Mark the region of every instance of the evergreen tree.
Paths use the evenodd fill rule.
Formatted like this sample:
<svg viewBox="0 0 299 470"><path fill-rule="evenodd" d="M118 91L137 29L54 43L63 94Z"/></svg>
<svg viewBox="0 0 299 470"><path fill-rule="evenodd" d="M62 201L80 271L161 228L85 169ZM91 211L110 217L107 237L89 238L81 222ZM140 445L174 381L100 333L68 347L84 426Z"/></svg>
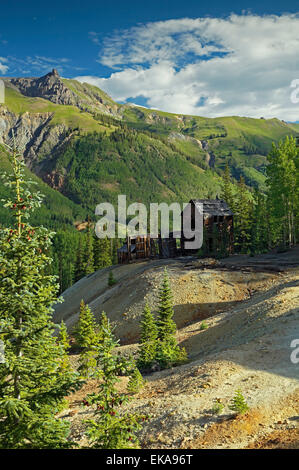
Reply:
<svg viewBox="0 0 299 470"><path fill-rule="evenodd" d="M229 166L227 162L226 164L225 169L222 180L222 184L220 197L226 202L232 211L233 212L234 212L235 200L232 189L233 186L231 180L231 176Z"/></svg>
<svg viewBox="0 0 299 470"><path fill-rule="evenodd" d="M269 203L271 221L273 245L280 243L285 247L293 245L297 241L298 228L298 224L299 194L299 188L298 184L299 178L299 150L293 137L287 137L284 141L279 143L277 146L273 144L272 149L267 158L269 163L266 167Z"/></svg>
<svg viewBox="0 0 299 470"><path fill-rule="evenodd" d="M176 325L173 319L174 312L173 305L172 291L171 291L167 269L165 268L162 282L159 293L159 305L157 323L158 330L157 333L158 339L162 341L167 341L173 338L173 336L176 332Z"/></svg>
<svg viewBox="0 0 299 470"><path fill-rule="evenodd" d="M116 284L117 281L115 279L113 275L113 272L111 271L109 272L108 281L108 286L111 287Z"/></svg>
<svg viewBox="0 0 299 470"><path fill-rule="evenodd" d="M70 349L71 345L70 344L70 339L67 330L66 324L65 324L63 320L60 325L60 327L58 337L58 343L63 349L64 354L63 355L61 362L61 370L63 374L65 370L72 370L72 369L68 353Z"/></svg>
<svg viewBox="0 0 299 470"><path fill-rule="evenodd" d="M73 284L74 278L74 272L75 268L74 263L74 257L75 241L72 234L64 231L60 231L55 234L53 241L53 247L55 252L56 258L57 268L56 272L58 276L60 288L59 292L60 294L69 287Z"/></svg>
<svg viewBox="0 0 299 470"><path fill-rule="evenodd" d="M95 271L94 260L94 256L93 237L91 231L91 222L89 217L88 216L87 232L85 249L84 258L84 274L87 275L92 273Z"/></svg>
<svg viewBox="0 0 299 470"><path fill-rule="evenodd" d="M66 325L64 321L62 321L60 327L58 338L59 344L61 344L63 348L63 349L67 353L70 348L70 341Z"/></svg>
<svg viewBox="0 0 299 470"><path fill-rule="evenodd" d="M80 354L80 358L79 363L80 363L79 370L82 376L83 377L87 377L92 374L96 366L96 359L97 349L99 341L99 337L96 322L94 316L88 305L85 304L83 300L81 300L80 307L79 319L76 330L76 339L78 344L82 349Z"/></svg>
<svg viewBox="0 0 299 470"><path fill-rule="evenodd" d="M258 189L255 189L253 196L254 200L252 220L251 239L251 246L250 248L251 254L260 253L266 252L269 247L270 241L270 229L269 218L267 215L267 199L265 195L261 193Z"/></svg>
<svg viewBox="0 0 299 470"><path fill-rule="evenodd" d="M84 263L83 244L83 239L82 241L83 235L81 235L79 239L79 241L76 255L75 268L75 280L76 282L81 279L85 275L84 270Z"/></svg>
<svg viewBox="0 0 299 470"><path fill-rule="evenodd" d="M108 238L106 237L102 239L95 237L94 240L94 265L96 270L98 270L112 265L111 252L110 242Z"/></svg>
<svg viewBox="0 0 299 470"><path fill-rule="evenodd" d="M87 435L90 441L92 447L106 449L121 449L131 447L137 448L139 444L136 433L141 427L141 422L146 420L148 417L123 411L120 407L131 398L126 394L119 392L116 386L120 380L119 376L125 373L132 374L132 370L134 366L130 360L124 359L119 359L115 353L115 349L118 345L118 341L115 340L112 329L105 313L103 311L100 326L100 330L101 342L99 343L97 359L97 367L94 377L98 379L100 383L97 392L92 394L87 397L87 403L96 406L93 419L87 421L88 426Z"/></svg>
<svg viewBox="0 0 299 470"><path fill-rule="evenodd" d="M156 358L157 346L157 328L154 317L147 303L144 309L143 314L140 325L141 325L141 341L139 347L139 351L138 366L144 369L151 367L154 363Z"/></svg>
<svg viewBox="0 0 299 470"><path fill-rule="evenodd" d="M230 410L234 411L238 414L242 414L246 413L249 409L249 407L240 389L235 392L235 394L230 403L229 408Z"/></svg>
<svg viewBox="0 0 299 470"><path fill-rule="evenodd" d="M176 325L173 319L174 312L173 307L172 293L169 282L168 274L165 267L163 280L160 288L159 299L159 304L157 322L157 353L156 357L161 367L168 367L174 364L185 361L187 357L184 348L180 348L175 337L176 331Z"/></svg>
<svg viewBox="0 0 299 470"><path fill-rule="evenodd" d="M78 376L68 369L61 374L61 363L64 357L64 350L53 335L55 325L51 322L52 305L57 302L58 285L54 276L48 274L51 259L48 255L53 234L43 227L30 227L28 220L32 210L40 207L42 198L39 193L31 194L24 177L24 164L14 142L8 153L13 169L13 176L5 175L5 184L8 188L13 189L14 195L11 199L7 199L4 206L13 213L15 220L14 226L10 229L2 228L0 232L0 309L1 315L0 330L5 349L5 363L0 365L0 448L63 448L72 445L67 439L69 428L67 423L55 417L56 413L60 410L65 396L79 386Z"/></svg>
<svg viewBox="0 0 299 470"><path fill-rule="evenodd" d="M242 253L246 253L250 251L251 237L252 215L253 203L249 196L248 191L246 187L244 178L241 175L237 188L235 211L235 222L234 226L235 230L235 243L237 247Z"/></svg>
<svg viewBox="0 0 299 470"><path fill-rule="evenodd" d="M120 246L119 240L120 239L116 238L114 239L113 240L112 260L112 264L114 265L117 265L118 263L118 256L117 251Z"/></svg>
<svg viewBox="0 0 299 470"><path fill-rule="evenodd" d="M133 395L139 392L144 385L144 381L142 376L140 372L137 367L134 367L134 368L130 376L130 377L127 388L128 392Z"/></svg>
<svg viewBox="0 0 299 470"><path fill-rule="evenodd" d="M100 239L96 236L94 236L93 239L93 244L94 262L94 267L96 271L102 268L101 263L101 239Z"/></svg>

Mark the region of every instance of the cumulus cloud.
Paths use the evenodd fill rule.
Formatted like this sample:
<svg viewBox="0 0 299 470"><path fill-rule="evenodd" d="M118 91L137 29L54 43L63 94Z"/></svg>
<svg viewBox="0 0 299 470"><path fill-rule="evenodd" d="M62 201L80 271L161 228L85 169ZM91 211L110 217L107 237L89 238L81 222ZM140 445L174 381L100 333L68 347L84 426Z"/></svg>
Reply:
<svg viewBox="0 0 299 470"><path fill-rule="evenodd" d="M91 76L77 77L80 81L85 81L96 85L103 89L118 101L144 96L149 106L171 112L212 116L237 115L257 117L276 117L288 120L299 120L299 109L290 100L292 80L299 78L299 15L261 16L249 15L232 15L227 18L207 18L170 20L139 25L106 38L99 53L98 61L111 68L112 72L108 79ZM96 32L89 35L95 43Z"/></svg>
<svg viewBox="0 0 299 470"><path fill-rule="evenodd" d="M6 65L7 59L2 57L0 57L0 74L4 75L7 71L8 70L8 66Z"/></svg>

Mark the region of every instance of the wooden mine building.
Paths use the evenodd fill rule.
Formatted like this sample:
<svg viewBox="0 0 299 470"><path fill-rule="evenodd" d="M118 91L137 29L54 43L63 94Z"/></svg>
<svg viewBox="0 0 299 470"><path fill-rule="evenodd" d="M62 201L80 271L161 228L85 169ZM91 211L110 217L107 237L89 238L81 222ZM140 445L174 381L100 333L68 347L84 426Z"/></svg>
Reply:
<svg viewBox="0 0 299 470"><path fill-rule="evenodd" d="M200 250L186 250L184 246L186 240L182 230L181 243L181 249L182 255L197 255L198 253L202 256L214 257L232 254L233 250L233 213L225 201L220 199L210 200L212 199L193 199L189 201L191 207L191 211L188 215L191 219L191 229L195 229L195 211L203 211L203 244ZM184 211L182 211L182 216L183 218Z"/></svg>
<svg viewBox="0 0 299 470"><path fill-rule="evenodd" d="M120 264L140 259L171 258L177 257L181 254L177 244L178 239L173 237L173 233L169 233L169 238L162 238L161 235L154 237L150 235L145 235L134 237L126 237L126 243L118 250L118 261Z"/></svg>
<svg viewBox="0 0 299 470"><path fill-rule="evenodd" d="M195 212L202 209L203 215L203 244L200 250L185 250L185 241L187 241L182 230L179 238L175 238L173 233L169 233L169 238L162 238L160 234L157 238L150 235L145 235L134 237L127 237L126 242L118 251L118 262L121 264L134 261L141 259L168 258L190 255L197 256L198 254L202 256L215 257L227 255L233 253L233 214L226 202L220 199L211 200L209 199L193 199L189 201L191 209L188 213L188 217L190 217L190 226L193 231L195 227ZM182 215L182 220L185 215L183 210Z"/></svg>

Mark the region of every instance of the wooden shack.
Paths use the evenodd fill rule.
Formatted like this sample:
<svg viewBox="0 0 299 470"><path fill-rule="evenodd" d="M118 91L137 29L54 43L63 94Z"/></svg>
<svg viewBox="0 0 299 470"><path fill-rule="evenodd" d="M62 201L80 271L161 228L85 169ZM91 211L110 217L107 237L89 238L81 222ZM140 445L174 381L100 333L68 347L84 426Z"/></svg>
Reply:
<svg viewBox="0 0 299 470"><path fill-rule="evenodd" d="M135 261L143 259L168 258L172 258L183 255L201 256L218 257L229 255L233 252L233 213L224 200L218 199L213 200L207 199L193 199L189 201L191 210L188 209L189 226L193 231L195 228L195 211L203 210L203 244L200 249L190 250L185 249L185 242L191 240L184 236L183 225L180 234L170 233L168 238L160 236L146 235L142 235L134 237L127 237L124 245L118 249L118 262L121 264ZM184 215L185 208L181 215L183 220Z"/></svg>
<svg viewBox="0 0 299 470"><path fill-rule="evenodd" d="M177 244L177 240L171 232L168 238L162 238L160 233L158 236L144 235L133 237L127 237L124 245L117 250L119 264L135 261L139 259L171 258L178 256L180 253Z"/></svg>
<svg viewBox="0 0 299 470"><path fill-rule="evenodd" d="M127 237L126 242L122 247L117 250L118 256L118 261L120 264L144 258L149 258L152 250L151 247L151 239L149 235L143 235L135 237Z"/></svg>
<svg viewBox="0 0 299 470"><path fill-rule="evenodd" d="M189 211L187 217L191 217L190 226L193 231L195 227L195 211L202 211L203 215L203 243L201 249L191 250L185 250L185 241L187 241L182 230L181 245L182 255L196 255L198 254L202 256L219 257L228 255L233 252L233 213L225 201L220 199L193 199L188 202L191 204L191 216ZM182 220L183 218L185 209L182 213Z"/></svg>

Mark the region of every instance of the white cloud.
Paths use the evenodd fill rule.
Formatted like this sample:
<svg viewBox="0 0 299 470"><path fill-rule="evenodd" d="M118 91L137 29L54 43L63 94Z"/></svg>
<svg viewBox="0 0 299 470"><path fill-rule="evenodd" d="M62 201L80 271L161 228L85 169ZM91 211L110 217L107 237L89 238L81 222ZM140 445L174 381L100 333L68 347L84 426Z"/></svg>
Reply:
<svg viewBox="0 0 299 470"><path fill-rule="evenodd" d="M98 33L94 32L95 31L90 31L88 34L90 40L97 45L100 45L100 41L98 35L99 37Z"/></svg>
<svg viewBox="0 0 299 470"><path fill-rule="evenodd" d="M5 65L7 61L7 59L3 57L0 57L0 74L4 75L7 71L9 67L6 65Z"/></svg>
<svg viewBox="0 0 299 470"><path fill-rule="evenodd" d="M64 73L68 69L80 71L84 70L84 69L77 67L72 66L69 59L64 57L60 58L49 57L43 56L35 55L33 56L26 56L21 58L12 56L7 56L6 61L9 67L11 76L17 76L20 74L25 75L30 74L33 76L39 76L43 74L48 73L52 68L57 68L60 74ZM0 60L1 63L1 57Z"/></svg>
<svg viewBox="0 0 299 470"><path fill-rule="evenodd" d="M109 78L87 77L76 77L81 81L92 83L103 89L115 99L121 101L143 95L147 100L149 106L171 112L210 116L239 115L257 117L277 117L288 120L299 120L299 108L290 101L292 80L299 78L299 15L286 15L279 16L233 15L227 18L207 18L170 20L140 25L107 38L99 55L99 62L114 69Z"/></svg>

